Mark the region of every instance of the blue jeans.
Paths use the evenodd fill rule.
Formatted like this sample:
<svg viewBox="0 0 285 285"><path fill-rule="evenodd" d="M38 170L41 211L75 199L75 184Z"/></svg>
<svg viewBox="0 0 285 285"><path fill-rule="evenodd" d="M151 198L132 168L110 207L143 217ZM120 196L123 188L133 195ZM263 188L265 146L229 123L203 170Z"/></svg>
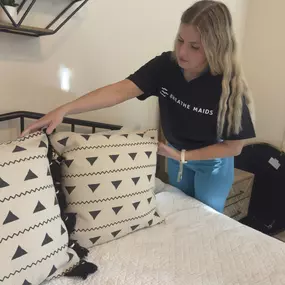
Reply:
<svg viewBox="0 0 285 285"><path fill-rule="evenodd" d="M228 158L207 160L201 161L190 161L184 164L182 180L177 183L177 178L179 170L179 161L168 159L168 166L169 184L179 189L188 195L196 199L222 213L224 210L225 203L230 191L234 178L234 160L233 156Z"/></svg>

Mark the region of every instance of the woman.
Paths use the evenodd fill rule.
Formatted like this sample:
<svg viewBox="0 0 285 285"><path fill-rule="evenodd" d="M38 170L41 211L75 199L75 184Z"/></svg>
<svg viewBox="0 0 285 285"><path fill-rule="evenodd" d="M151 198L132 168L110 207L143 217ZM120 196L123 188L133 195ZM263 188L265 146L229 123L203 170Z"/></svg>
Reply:
<svg viewBox="0 0 285 285"><path fill-rule="evenodd" d="M198 1L183 14L175 44L174 52L165 52L150 61L126 79L117 83L94 91L49 113L24 131L23 135L43 127L47 127L47 133L51 133L66 115L109 107L135 97L142 100L152 95L158 96L162 128L169 145L159 144L159 154L168 157L168 166L169 182L187 194L201 201L218 211L223 212L225 202L233 182L234 174L234 156L239 155L243 147L244 140L255 136L250 109L251 98L237 59L236 43L233 31L231 14L225 4L215 1Z"/></svg>

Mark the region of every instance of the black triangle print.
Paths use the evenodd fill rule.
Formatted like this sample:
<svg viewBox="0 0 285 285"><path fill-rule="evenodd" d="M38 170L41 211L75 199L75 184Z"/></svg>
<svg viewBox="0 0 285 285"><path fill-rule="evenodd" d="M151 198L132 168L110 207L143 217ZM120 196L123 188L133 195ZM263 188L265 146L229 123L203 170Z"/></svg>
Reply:
<svg viewBox="0 0 285 285"><path fill-rule="evenodd" d="M115 238L121 231L122 230L117 230L119 231L112 232L113 237Z"/></svg>
<svg viewBox="0 0 285 285"><path fill-rule="evenodd" d="M114 163L115 163L119 156L120 155L110 155L109 157L111 158Z"/></svg>
<svg viewBox="0 0 285 285"><path fill-rule="evenodd" d="M66 232L65 228L62 226L61 227L61 235L65 234Z"/></svg>
<svg viewBox="0 0 285 285"><path fill-rule="evenodd" d="M19 218L10 211L9 212L4 222L3 221L3 225L13 222L17 220L19 220Z"/></svg>
<svg viewBox="0 0 285 285"><path fill-rule="evenodd" d="M160 217L160 216L156 211L154 214L156 217Z"/></svg>
<svg viewBox="0 0 285 285"><path fill-rule="evenodd" d="M136 226L131 226L132 231L136 230L139 226L140 225L134 225Z"/></svg>
<svg viewBox="0 0 285 285"><path fill-rule="evenodd" d="M70 137L66 137L66 138L59 140L58 143L64 146L66 146L67 142L69 138Z"/></svg>
<svg viewBox="0 0 285 285"><path fill-rule="evenodd" d="M43 148L47 148L47 146L45 142L43 141L41 141L39 147L40 148L45 147Z"/></svg>
<svg viewBox="0 0 285 285"><path fill-rule="evenodd" d="M54 266L53 266L48 276L49 277L53 275L57 270L58 269Z"/></svg>
<svg viewBox="0 0 285 285"><path fill-rule="evenodd" d="M137 211L138 205L139 207L140 202L136 202L134 203L133 204L134 207Z"/></svg>
<svg viewBox="0 0 285 285"><path fill-rule="evenodd" d="M27 175L28 176L26 176L24 181L30 180L38 178L38 176L36 176L30 169L28 173Z"/></svg>
<svg viewBox="0 0 285 285"><path fill-rule="evenodd" d="M137 155L137 153L129 153L129 155L134 161Z"/></svg>
<svg viewBox="0 0 285 285"><path fill-rule="evenodd" d="M76 187L77 186L65 186L66 189L69 194L70 195Z"/></svg>
<svg viewBox="0 0 285 285"><path fill-rule="evenodd" d="M143 138L144 137L144 133L138 133L137 135Z"/></svg>
<svg viewBox="0 0 285 285"><path fill-rule="evenodd" d="M46 208L42 205L40 201L38 201L38 203L36 207L35 208L33 213L39 212L45 210Z"/></svg>
<svg viewBox="0 0 285 285"><path fill-rule="evenodd" d="M151 181L152 175L147 175L149 181Z"/></svg>
<svg viewBox="0 0 285 285"><path fill-rule="evenodd" d="M119 211L124 207L122 206L118 207L114 207L112 208L116 215L120 212Z"/></svg>
<svg viewBox="0 0 285 285"><path fill-rule="evenodd" d="M51 176L50 169L48 167L47 176Z"/></svg>
<svg viewBox="0 0 285 285"><path fill-rule="evenodd" d="M73 258L75 256L71 253L68 253L69 258L69 262L68 260L69 263Z"/></svg>
<svg viewBox="0 0 285 285"><path fill-rule="evenodd" d="M64 161L67 167L69 168L71 164L72 164L74 160L66 160Z"/></svg>
<svg viewBox="0 0 285 285"><path fill-rule="evenodd" d="M103 135L108 139L110 139L111 135Z"/></svg>
<svg viewBox="0 0 285 285"><path fill-rule="evenodd" d="M122 136L125 136L123 137L128 138L128 134L122 134Z"/></svg>
<svg viewBox="0 0 285 285"><path fill-rule="evenodd" d="M152 197L151 197L147 199L147 200L150 205L152 198Z"/></svg>
<svg viewBox="0 0 285 285"><path fill-rule="evenodd" d="M87 141L88 141L90 137L90 135L80 135Z"/></svg>
<svg viewBox="0 0 285 285"><path fill-rule="evenodd" d="M150 157L152 153L153 152L147 151L149 152L145 152L145 153L148 157L149 159Z"/></svg>
<svg viewBox="0 0 285 285"><path fill-rule="evenodd" d="M42 247L43 246L53 241L53 240L47 233L42 243Z"/></svg>
<svg viewBox="0 0 285 285"><path fill-rule="evenodd" d="M25 148L18 146L17 145L13 151L13 153L24 151L27 150Z"/></svg>
<svg viewBox="0 0 285 285"><path fill-rule="evenodd" d="M156 137L152 137L150 138L154 140L155 138Z"/></svg>
<svg viewBox="0 0 285 285"><path fill-rule="evenodd" d="M94 244L102 237L93 237L95 238L90 238L90 241Z"/></svg>
<svg viewBox="0 0 285 285"><path fill-rule="evenodd" d="M136 186L138 182L140 178L141 177L134 177L136 178L132 178L132 182L133 181Z"/></svg>
<svg viewBox="0 0 285 285"><path fill-rule="evenodd" d="M86 158L88 162L89 162L92 167L93 165L96 161L98 158L99 157L88 157L90 158Z"/></svg>
<svg viewBox="0 0 285 285"><path fill-rule="evenodd" d="M89 184L88 187L92 190L93 194L100 185L101 184L99 184Z"/></svg>
<svg viewBox="0 0 285 285"><path fill-rule="evenodd" d="M120 184L121 184L122 180L117 180L119 181L112 181L112 183L117 190Z"/></svg>
<svg viewBox="0 0 285 285"><path fill-rule="evenodd" d="M7 182L0 178L0 188L3 188L9 186L9 184Z"/></svg>
<svg viewBox="0 0 285 285"><path fill-rule="evenodd" d="M18 247L13 257L12 256L12 260L16 259L22 256L27 254L27 252L19 246Z"/></svg>
<svg viewBox="0 0 285 285"><path fill-rule="evenodd" d="M95 220L97 216L98 216L101 211L93 211L89 212L90 214L93 218Z"/></svg>
<svg viewBox="0 0 285 285"><path fill-rule="evenodd" d="M153 224L153 220L150 220L148 223L149 227L150 226Z"/></svg>
<svg viewBox="0 0 285 285"><path fill-rule="evenodd" d="M54 205L58 205L58 201L57 197L55 197L54 204Z"/></svg>
<svg viewBox="0 0 285 285"><path fill-rule="evenodd" d="M31 283L26 280L25 280L23 284L21 285L32 285L32 283Z"/></svg>

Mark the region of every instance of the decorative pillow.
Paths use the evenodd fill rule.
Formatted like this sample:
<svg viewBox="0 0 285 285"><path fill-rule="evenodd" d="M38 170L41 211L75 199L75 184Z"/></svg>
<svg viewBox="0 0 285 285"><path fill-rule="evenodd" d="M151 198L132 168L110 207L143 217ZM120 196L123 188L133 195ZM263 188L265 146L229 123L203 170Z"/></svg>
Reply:
<svg viewBox="0 0 285 285"><path fill-rule="evenodd" d="M157 131L152 130L138 133L132 132L128 133L113 131L89 135L67 132L55 133L50 137L51 143L59 155L63 156L62 171L62 186L65 192L67 201L67 212L77 214L77 222L72 237L85 247L91 247L119 238L143 228L153 226L163 221L156 208L156 202L154 193L157 156Z"/></svg>
<svg viewBox="0 0 285 285"><path fill-rule="evenodd" d="M44 133L38 132L8 143L0 144L0 261L1 265L0 272L0 283L4 285L17 285L40 284L45 280L57 277L62 275L77 276L86 272L86 267L90 265L83 262L74 249L83 249L78 244L70 243L66 226L62 220L47 156L48 150L48 138Z"/></svg>

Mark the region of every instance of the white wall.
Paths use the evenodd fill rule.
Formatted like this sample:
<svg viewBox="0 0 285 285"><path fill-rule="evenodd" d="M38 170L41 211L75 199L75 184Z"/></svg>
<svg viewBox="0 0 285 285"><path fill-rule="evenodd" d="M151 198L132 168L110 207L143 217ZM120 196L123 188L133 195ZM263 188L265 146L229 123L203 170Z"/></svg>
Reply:
<svg viewBox="0 0 285 285"><path fill-rule="evenodd" d="M266 141L280 147L285 129L285 84L284 79L285 53L285 39L284 34L285 20L284 16L285 6L285 0L275 0L271 1L265 0L249 0L248 15L244 40L243 52L244 68L255 99L257 120L257 129L258 140Z"/></svg>
<svg viewBox="0 0 285 285"><path fill-rule="evenodd" d="M154 56L172 48L173 42L179 23L182 12L195 2L190 0L93 0L88 3L58 34L40 38L33 38L0 33L0 113L18 110L26 110L46 113L50 110L87 92L110 83L118 81L126 77ZM108 109L80 115L76 117L113 123L140 128L157 126L157 106L155 98L142 103L135 99L121 105ZM225 0L233 13L238 39L242 40L246 7L246 0ZM39 1L42 5L35 7L36 14L32 14L27 23L29 24L46 22L59 5L59 1ZM70 91L66 92L61 90L59 74L61 67L69 68L72 73L70 84Z"/></svg>

